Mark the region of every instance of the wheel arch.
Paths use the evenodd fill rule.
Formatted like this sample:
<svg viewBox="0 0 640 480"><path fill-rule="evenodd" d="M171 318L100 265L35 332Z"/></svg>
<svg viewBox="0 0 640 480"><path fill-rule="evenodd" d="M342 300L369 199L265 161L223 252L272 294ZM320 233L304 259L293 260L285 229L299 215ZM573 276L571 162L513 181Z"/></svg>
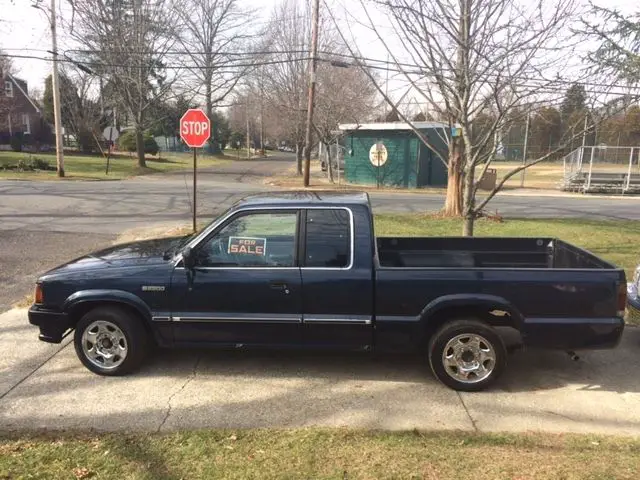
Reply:
<svg viewBox="0 0 640 480"><path fill-rule="evenodd" d="M74 327L77 323L85 314L94 309L103 306L111 306L121 308L141 319L146 330L150 332L151 312L147 304L138 297L129 292L117 290L83 290L75 293L66 299L62 309L69 315L71 326Z"/></svg>
<svg viewBox="0 0 640 480"><path fill-rule="evenodd" d="M524 318L517 308L504 298L498 296L473 294L475 295L449 295L438 298L428 304L421 313L421 318L427 339L444 324L451 320L463 318L474 318L482 321L493 327L511 327L522 333L523 329Z"/></svg>

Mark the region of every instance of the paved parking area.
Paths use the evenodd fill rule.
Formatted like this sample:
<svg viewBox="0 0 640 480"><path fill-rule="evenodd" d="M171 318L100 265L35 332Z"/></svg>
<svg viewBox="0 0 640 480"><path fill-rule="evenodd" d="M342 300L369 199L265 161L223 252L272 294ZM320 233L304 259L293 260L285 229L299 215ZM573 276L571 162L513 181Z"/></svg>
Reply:
<svg viewBox="0 0 640 480"><path fill-rule="evenodd" d="M492 431L534 431L596 433L640 435L640 377L636 374L640 353L640 328L628 328L620 346L614 350L585 353L577 363L563 353L531 351L517 353L511 357L508 371L494 391L461 395L440 385L418 358L375 358L358 356L319 354L275 354L262 352L158 351L138 374L122 378L104 378L90 373L77 361L72 344L48 345L37 340L37 328L28 326L25 310L13 310L0 316L0 429L77 429L158 431L210 427L264 427L345 426L360 428L405 429L446 429Z"/></svg>

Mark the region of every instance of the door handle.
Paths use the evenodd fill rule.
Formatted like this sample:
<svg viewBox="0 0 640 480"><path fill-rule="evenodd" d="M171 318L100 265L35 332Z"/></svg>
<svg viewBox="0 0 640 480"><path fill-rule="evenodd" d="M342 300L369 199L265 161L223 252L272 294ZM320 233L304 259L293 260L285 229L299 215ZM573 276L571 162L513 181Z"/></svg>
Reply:
<svg viewBox="0 0 640 480"><path fill-rule="evenodd" d="M286 295L290 293L290 291L287 284L288 283L275 281L270 283L270 287L271 289L283 291Z"/></svg>

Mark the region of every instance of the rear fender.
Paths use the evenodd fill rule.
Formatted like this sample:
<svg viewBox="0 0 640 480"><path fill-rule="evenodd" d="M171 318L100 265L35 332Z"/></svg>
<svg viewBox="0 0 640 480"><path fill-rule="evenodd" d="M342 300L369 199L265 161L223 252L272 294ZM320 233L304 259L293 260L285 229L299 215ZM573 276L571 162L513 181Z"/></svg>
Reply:
<svg viewBox="0 0 640 480"><path fill-rule="evenodd" d="M487 312L496 311L504 311L509 315L513 327L522 331L524 324L524 317L511 303L502 297L483 294L454 294L440 297L429 303L421 312L421 319L429 328L430 321L440 313L450 309L454 311L457 309L479 309Z"/></svg>

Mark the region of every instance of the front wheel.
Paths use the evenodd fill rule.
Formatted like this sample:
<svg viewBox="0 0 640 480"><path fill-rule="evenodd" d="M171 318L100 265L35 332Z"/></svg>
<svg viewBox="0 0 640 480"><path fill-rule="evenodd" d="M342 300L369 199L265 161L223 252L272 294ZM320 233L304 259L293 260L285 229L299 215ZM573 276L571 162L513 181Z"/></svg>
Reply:
<svg viewBox="0 0 640 480"><path fill-rule="evenodd" d="M124 375L138 368L142 363L147 353L149 342L148 335L143 326L141 319L137 318L126 310L115 307L99 307L90 311L82 317L76 326L74 337L74 344L77 355L85 367L97 374L107 376L113 376Z"/></svg>
<svg viewBox="0 0 640 480"><path fill-rule="evenodd" d="M457 320L446 324L435 333L429 343L429 360L431 368L436 377L444 384L458 391L479 391L485 389L495 381L505 369L507 352L503 342L499 335L488 325L476 320Z"/></svg>

